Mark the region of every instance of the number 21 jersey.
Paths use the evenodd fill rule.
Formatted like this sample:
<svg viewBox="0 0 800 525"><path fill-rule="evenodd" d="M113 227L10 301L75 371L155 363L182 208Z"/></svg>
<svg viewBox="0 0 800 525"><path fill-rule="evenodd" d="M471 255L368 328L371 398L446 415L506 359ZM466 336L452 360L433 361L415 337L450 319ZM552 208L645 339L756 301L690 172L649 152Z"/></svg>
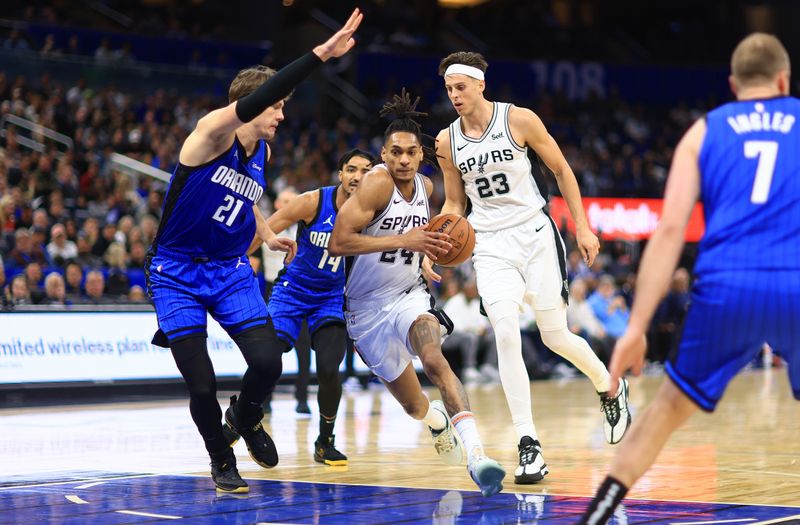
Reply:
<svg viewBox="0 0 800 525"><path fill-rule="evenodd" d="M699 275L717 271L742 270L800 270L800 122L800 101L792 96L767 99L749 100L728 103L708 113L706 118L707 130L700 152L701 198L704 208L706 231L701 241L695 271Z"/></svg>
<svg viewBox="0 0 800 525"><path fill-rule="evenodd" d="M514 227L531 219L546 205L545 192L535 180L528 148L518 145L511 135L508 123L508 113L512 106L507 103L494 102L492 118L481 138L467 137L462 130L460 117L450 125L449 130L452 157L454 166L461 173L466 195L470 199L472 207L468 219L476 232L488 232Z"/></svg>
<svg viewBox="0 0 800 525"><path fill-rule="evenodd" d="M263 195L265 188L265 172L267 168L267 147L265 141L259 141L252 156L248 157L237 137L232 146L216 158L200 166L190 167L178 164L168 186L161 223L153 245L154 252L169 257L181 256L191 258L204 257L212 260L239 257L245 254L254 237L256 229L253 207Z"/></svg>

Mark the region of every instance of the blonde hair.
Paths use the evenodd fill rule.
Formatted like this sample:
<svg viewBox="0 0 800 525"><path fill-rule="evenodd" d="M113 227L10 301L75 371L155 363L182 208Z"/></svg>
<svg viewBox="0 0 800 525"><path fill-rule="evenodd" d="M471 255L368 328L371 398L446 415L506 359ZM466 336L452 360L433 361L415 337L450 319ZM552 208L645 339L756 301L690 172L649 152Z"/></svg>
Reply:
<svg viewBox="0 0 800 525"><path fill-rule="evenodd" d="M772 81L779 72L791 70L789 55L782 43L775 36L765 33L753 33L742 40L734 50L731 60L731 70L736 83L741 86L748 86Z"/></svg>
<svg viewBox="0 0 800 525"><path fill-rule="evenodd" d="M253 92L259 87L268 79L276 73L276 70L263 65L259 65L248 68L239 71L229 87L229 104Z"/></svg>

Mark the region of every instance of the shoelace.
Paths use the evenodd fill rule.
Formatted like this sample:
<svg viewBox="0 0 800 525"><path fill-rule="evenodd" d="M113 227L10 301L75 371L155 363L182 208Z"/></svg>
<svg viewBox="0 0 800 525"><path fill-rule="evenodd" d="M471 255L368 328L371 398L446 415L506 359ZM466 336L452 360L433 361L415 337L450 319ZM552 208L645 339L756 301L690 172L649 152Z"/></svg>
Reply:
<svg viewBox="0 0 800 525"><path fill-rule="evenodd" d="M438 435L434 437L434 445L437 451L446 453L452 451L455 447L454 441L452 438L450 430L448 428L444 428Z"/></svg>
<svg viewBox="0 0 800 525"><path fill-rule="evenodd" d="M601 411L604 412L607 419L612 426L616 424L620 417L620 411L619 406L617 402L617 398L603 395L605 396L601 396Z"/></svg>
<svg viewBox="0 0 800 525"><path fill-rule="evenodd" d="M531 443L530 445L526 445L520 448L519 453L520 460L520 464L532 464L534 459L535 454L539 451L536 448L535 444Z"/></svg>

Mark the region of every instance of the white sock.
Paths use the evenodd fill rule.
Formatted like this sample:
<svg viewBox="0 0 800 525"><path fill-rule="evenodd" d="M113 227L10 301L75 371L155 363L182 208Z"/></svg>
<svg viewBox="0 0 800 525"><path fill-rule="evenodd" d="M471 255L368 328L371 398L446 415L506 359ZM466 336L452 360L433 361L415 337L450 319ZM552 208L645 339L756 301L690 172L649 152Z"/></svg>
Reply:
<svg viewBox="0 0 800 525"><path fill-rule="evenodd" d="M515 303L510 303L506 309L504 303L498 303L487 309L494 326L498 358L498 371L517 435L517 443L524 436L528 436L538 440L537 432L532 417L530 381L522 354L519 320L517 312L518 308ZM514 314L504 316L496 320L494 314L502 315L507 314L505 310L513 308Z"/></svg>
<svg viewBox="0 0 800 525"><path fill-rule="evenodd" d="M430 403L429 404L427 412L423 418L423 421L430 427L435 430L441 430L445 428L447 423L446 417L441 411L434 409Z"/></svg>
<svg viewBox="0 0 800 525"><path fill-rule="evenodd" d="M461 438L463 444L466 449L468 465L472 460L474 456L484 456L484 451L477 429L473 413L469 411L462 411L452 417L452 422Z"/></svg>

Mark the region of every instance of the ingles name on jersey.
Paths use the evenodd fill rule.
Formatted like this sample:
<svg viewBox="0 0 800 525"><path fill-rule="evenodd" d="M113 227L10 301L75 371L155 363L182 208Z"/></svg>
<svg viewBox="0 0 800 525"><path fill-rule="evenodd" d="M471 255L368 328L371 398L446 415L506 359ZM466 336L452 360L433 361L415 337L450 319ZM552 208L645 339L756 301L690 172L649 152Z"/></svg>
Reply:
<svg viewBox="0 0 800 525"><path fill-rule="evenodd" d="M219 184L227 188L253 202L258 202L264 191L257 181L243 174L239 173L232 168L222 165L216 171L211 178L211 182Z"/></svg>
<svg viewBox="0 0 800 525"><path fill-rule="evenodd" d="M748 113L743 113L727 117L727 122L734 131L739 135L746 133L762 131L770 131L788 134L791 130L796 120L794 115L784 113L780 111L776 111L772 113L765 111L765 107L763 103L759 102L755 104L755 111Z"/></svg>

